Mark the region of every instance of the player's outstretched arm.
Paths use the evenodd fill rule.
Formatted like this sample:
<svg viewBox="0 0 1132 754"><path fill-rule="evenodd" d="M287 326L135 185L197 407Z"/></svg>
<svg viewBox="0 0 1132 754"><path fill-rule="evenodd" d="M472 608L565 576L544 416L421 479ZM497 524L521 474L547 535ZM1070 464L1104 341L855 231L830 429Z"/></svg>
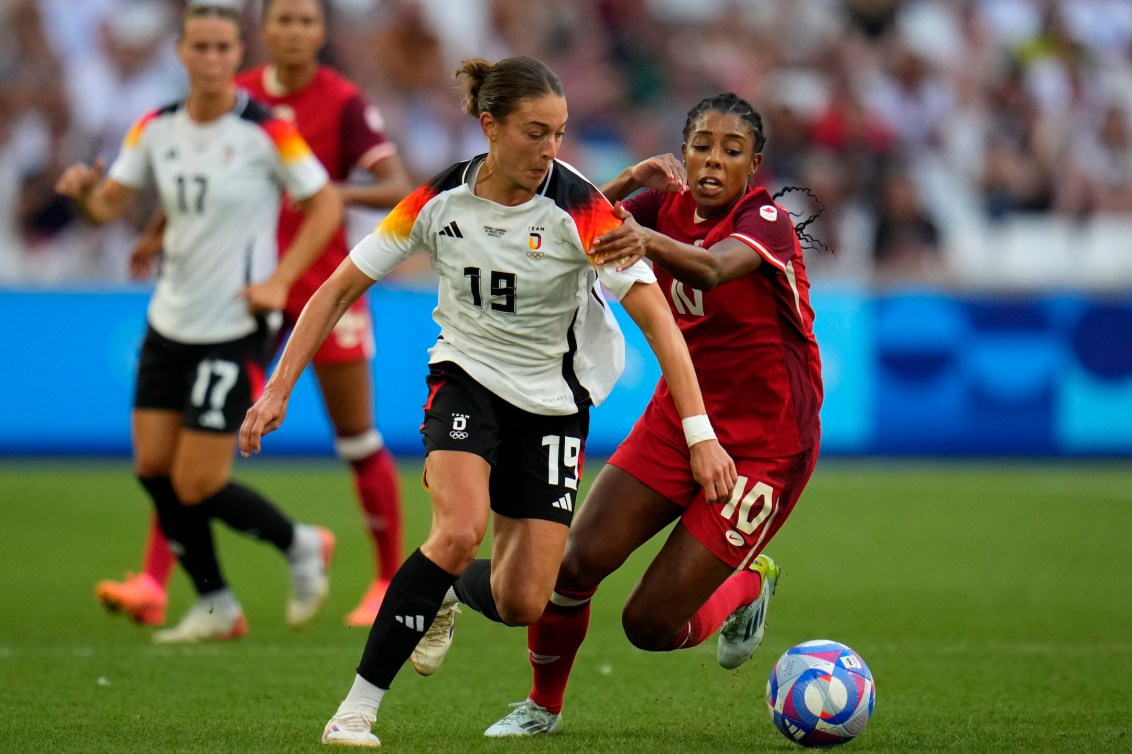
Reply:
<svg viewBox="0 0 1132 754"><path fill-rule="evenodd" d="M621 302L626 311L643 332L657 358L679 414L683 418L685 432L691 454L691 464L694 477L704 489L708 503L727 501L738 478L734 462L718 442L710 425L692 361L683 338L656 283L633 283Z"/></svg>
<svg viewBox="0 0 1132 754"><path fill-rule="evenodd" d="M345 182L336 184L335 188L345 206L362 206L378 209L391 208L403 199L414 187L402 162L395 153L373 163L367 171L373 180L362 183Z"/></svg>
<svg viewBox="0 0 1132 754"><path fill-rule="evenodd" d="M260 451L262 437L278 428L284 420L290 395L300 375L312 359L314 354L347 309L373 284L374 280L359 270L351 259L347 257L315 293L304 307L274 372L257 401L248 411L239 433L240 452L246 456Z"/></svg>
<svg viewBox="0 0 1132 754"><path fill-rule="evenodd" d="M81 163L73 164L66 169L57 181L55 188L58 193L73 200L76 205L87 219L96 224L102 224L118 218L122 215L137 191L111 178L104 178L104 161L99 157L92 166Z"/></svg>
<svg viewBox="0 0 1132 754"><path fill-rule="evenodd" d="M283 309L291 287L301 274L322 252L336 230L342 224L343 212L341 201L333 188L328 183L313 195L298 203L306 214L291 244L281 255L278 266L269 278L259 283L248 286L245 293L250 311L256 314Z"/></svg>

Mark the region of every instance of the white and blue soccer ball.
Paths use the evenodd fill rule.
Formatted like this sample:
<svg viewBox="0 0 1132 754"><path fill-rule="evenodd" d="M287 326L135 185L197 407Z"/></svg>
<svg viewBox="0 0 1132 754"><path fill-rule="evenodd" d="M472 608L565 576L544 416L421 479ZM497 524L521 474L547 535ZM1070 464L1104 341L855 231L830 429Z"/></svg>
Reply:
<svg viewBox="0 0 1132 754"><path fill-rule="evenodd" d="M771 671L767 686L767 702L774 725L790 740L804 747L831 747L847 743L863 731L872 715L875 699L875 689L872 674L860 655L841 643L827 640L813 640L796 645L783 654Z"/></svg>

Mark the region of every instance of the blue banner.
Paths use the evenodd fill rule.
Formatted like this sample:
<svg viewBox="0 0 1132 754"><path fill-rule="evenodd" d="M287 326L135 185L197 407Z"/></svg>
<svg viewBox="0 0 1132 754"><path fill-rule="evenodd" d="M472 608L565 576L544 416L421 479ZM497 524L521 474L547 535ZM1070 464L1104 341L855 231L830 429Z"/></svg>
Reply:
<svg viewBox="0 0 1132 754"><path fill-rule="evenodd" d="M826 389L823 453L843 455L1051 456L1132 456L1132 295L1093 297L1064 295L958 297L938 291L868 294L817 290L812 293ZM5 323L5 366L0 372L0 455L128 454L129 416L138 350L144 330L148 291L139 288L112 292L0 291L0 320ZM418 431L425 396L426 353L438 331L430 316L436 293L378 285L372 293L377 349L374 370L378 427L395 453L412 456L423 453ZM611 399L594 411L588 453L606 456L627 433L648 400L660 372L643 338L619 307L614 306L628 341L627 368ZM265 441L268 454L330 454L333 441L316 386L308 371L297 386L285 426Z"/></svg>

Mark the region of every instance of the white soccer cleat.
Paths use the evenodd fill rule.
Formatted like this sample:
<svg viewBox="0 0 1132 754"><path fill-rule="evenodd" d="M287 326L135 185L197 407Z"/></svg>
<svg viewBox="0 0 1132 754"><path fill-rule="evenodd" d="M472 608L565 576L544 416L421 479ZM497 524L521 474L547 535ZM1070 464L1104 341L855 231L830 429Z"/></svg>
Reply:
<svg viewBox="0 0 1132 754"><path fill-rule="evenodd" d="M322 743L330 745L369 748L379 748L381 744L379 738L371 731L376 718L360 713L345 713L339 712L332 717L325 726L321 739Z"/></svg>
<svg viewBox="0 0 1132 754"><path fill-rule="evenodd" d="M780 573L779 569L772 559L765 555L759 555L749 568L760 573L762 583L759 596L752 602L734 611L724 622L719 633L717 648L717 660L720 666L729 670L737 668L749 659L761 643L765 634L766 616L770 598L774 594Z"/></svg>
<svg viewBox="0 0 1132 754"><path fill-rule="evenodd" d="M501 737L528 736L555 733L561 721L561 714L550 713L547 709L537 704L529 698L524 701L509 705L514 709L506 716L485 730L485 737Z"/></svg>
<svg viewBox="0 0 1132 754"><path fill-rule="evenodd" d="M461 612L455 598L446 596L432 624L414 649L410 657L410 662L418 674L425 676L433 675L439 668L450 648L453 636L456 616Z"/></svg>
<svg viewBox="0 0 1132 754"><path fill-rule="evenodd" d="M153 638L154 643L192 643L202 641L217 641L237 639L247 633L247 622L238 603L233 602L227 606L219 606L213 600L199 599L179 623L174 627L154 633Z"/></svg>
<svg viewBox="0 0 1132 754"><path fill-rule="evenodd" d="M292 591L288 602L286 619L289 626L299 628L313 620L325 602L329 589L328 569L335 549L335 536L326 529L298 524L296 534L296 542L289 557Z"/></svg>

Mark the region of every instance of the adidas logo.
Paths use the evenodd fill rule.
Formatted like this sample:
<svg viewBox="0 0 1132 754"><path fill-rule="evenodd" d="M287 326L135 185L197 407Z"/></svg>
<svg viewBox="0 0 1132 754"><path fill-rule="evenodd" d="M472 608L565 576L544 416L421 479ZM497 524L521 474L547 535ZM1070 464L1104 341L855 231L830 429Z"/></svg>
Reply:
<svg viewBox="0 0 1132 754"><path fill-rule="evenodd" d="M438 232L438 235L459 238L464 238L455 220L451 221L451 222Z"/></svg>
<svg viewBox="0 0 1132 754"><path fill-rule="evenodd" d="M423 633L427 627L425 623L424 615L398 615L394 617L396 621L415 631Z"/></svg>
<svg viewBox="0 0 1132 754"><path fill-rule="evenodd" d="M553 503L553 507L568 511L572 511L573 509L572 496L570 492L565 495Z"/></svg>

